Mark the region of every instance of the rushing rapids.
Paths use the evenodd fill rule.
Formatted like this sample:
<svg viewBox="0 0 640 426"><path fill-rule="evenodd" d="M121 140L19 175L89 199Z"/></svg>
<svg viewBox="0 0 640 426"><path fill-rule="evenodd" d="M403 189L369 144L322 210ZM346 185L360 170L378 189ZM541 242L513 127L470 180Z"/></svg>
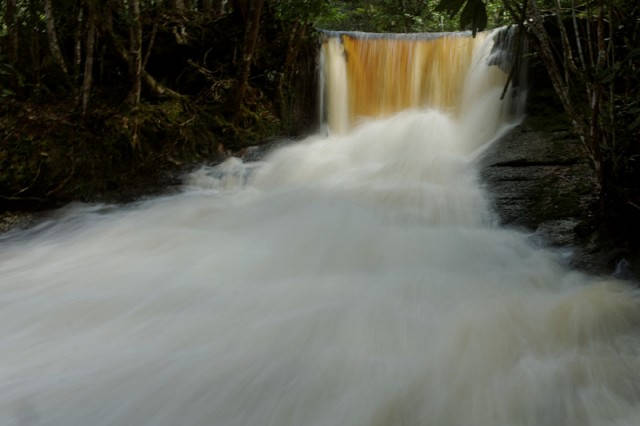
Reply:
<svg viewBox="0 0 640 426"><path fill-rule="evenodd" d="M29 231L17 231L0 237L0 425L275 425L322 425L629 426L640 424L640 301L637 294L622 283L590 277L564 269L550 252L529 245L526 235L496 227L474 165L484 146L509 128L500 94L494 67L487 66L493 40L490 33L475 41L456 38L472 56L457 98L468 100L457 109L415 109L357 125L348 119L349 132L314 137L275 151L262 162L245 164L236 159L188 175L183 192L128 206L69 206ZM325 65L347 76L346 63L325 58ZM323 48L343 52L352 48L334 39ZM378 105L375 114L392 112ZM327 80L325 87L344 83Z"/></svg>

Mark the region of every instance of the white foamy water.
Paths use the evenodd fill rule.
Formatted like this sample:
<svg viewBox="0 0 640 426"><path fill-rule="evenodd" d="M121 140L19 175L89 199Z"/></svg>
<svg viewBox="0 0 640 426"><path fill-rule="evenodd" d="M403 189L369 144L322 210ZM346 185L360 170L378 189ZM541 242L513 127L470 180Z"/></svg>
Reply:
<svg viewBox="0 0 640 426"><path fill-rule="evenodd" d="M186 178L184 192L124 207L72 206L30 231L8 234L0 239L0 425L145 425L298 426L373 425L575 426L636 425L640 423L640 304L638 294L623 284L566 271L548 251L532 247L521 233L497 228L477 178L476 159L487 142L485 115L498 114L500 87L475 98L472 110L456 119L437 111L413 111L364 125L343 136L315 137L276 151L260 163L244 164L235 158L216 168L204 168Z"/></svg>

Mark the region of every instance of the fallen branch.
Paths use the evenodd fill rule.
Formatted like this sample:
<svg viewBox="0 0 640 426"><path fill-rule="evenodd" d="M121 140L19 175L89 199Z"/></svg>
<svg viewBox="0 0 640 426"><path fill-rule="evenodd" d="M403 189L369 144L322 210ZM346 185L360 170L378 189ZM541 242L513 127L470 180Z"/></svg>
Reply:
<svg viewBox="0 0 640 426"><path fill-rule="evenodd" d="M197 115L194 115L194 116L187 120L182 123L179 124L180 127L183 127L192 122L197 118Z"/></svg>
<svg viewBox="0 0 640 426"><path fill-rule="evenodd" d="M213 72L205 67L201 65L197 64L197 63L190 59L187 59L187 63L202 75L209 81L211 82L215 82L219 79L215 77Z"/></svg>

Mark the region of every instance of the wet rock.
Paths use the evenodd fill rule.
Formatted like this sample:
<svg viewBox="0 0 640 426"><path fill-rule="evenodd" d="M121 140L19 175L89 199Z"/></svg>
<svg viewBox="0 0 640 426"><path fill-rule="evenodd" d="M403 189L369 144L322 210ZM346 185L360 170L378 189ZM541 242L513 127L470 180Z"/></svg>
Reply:
<svg viewBox="0 0 640 426"><path fill-rule="evenodd" d="M28 212L0 212L0 234L8 231L12 229L20 229L29 227L35 221L35 217L34 213Z"/></svg>
<svg viewBox="0 0 640 426"><path fill-rule="evenodd" d="M598 200L595 177L579 140L566 130L566 124L561 117L547 117L547 122L538 114L525 119L522 124L489 148L481 161L481 176L502 224L534 233L533 240L543 245L559 248L570 248L571 256L569 263L575 267L597 273L613 273L612 260L598 252L598 247L587 243L594 230L594 213Z"/></svg>

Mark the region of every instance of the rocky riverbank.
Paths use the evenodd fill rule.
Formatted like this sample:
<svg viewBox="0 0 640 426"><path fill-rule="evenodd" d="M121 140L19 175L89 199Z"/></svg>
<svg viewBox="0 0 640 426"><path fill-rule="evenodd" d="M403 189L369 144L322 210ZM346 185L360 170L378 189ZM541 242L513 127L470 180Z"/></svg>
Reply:
<svg viewBox="0 0 640 426"><path fill-rule="evenodd" d="M35 214L31 212L25 211L17 211L15 212L0 212L0 234L4 233L12 229L21 228L25 228L29 226L34 223L35 219Z"/></svg>
<svg viewBox="0 0 640 426"><path fill-rule="evenodd" d="M599 200L595 176L579 140L568 131L568 124L561 113L550 108L532 110L523 123L490 147L481 161L482 171L481 176L498 214L502 225L519 229L532 233L532 239L539 244L562 250L567 256L567 262L573 267L595 274L612 274L627 279L637 279L640 263L637 253L624 238L599 212Z"/></svg>

